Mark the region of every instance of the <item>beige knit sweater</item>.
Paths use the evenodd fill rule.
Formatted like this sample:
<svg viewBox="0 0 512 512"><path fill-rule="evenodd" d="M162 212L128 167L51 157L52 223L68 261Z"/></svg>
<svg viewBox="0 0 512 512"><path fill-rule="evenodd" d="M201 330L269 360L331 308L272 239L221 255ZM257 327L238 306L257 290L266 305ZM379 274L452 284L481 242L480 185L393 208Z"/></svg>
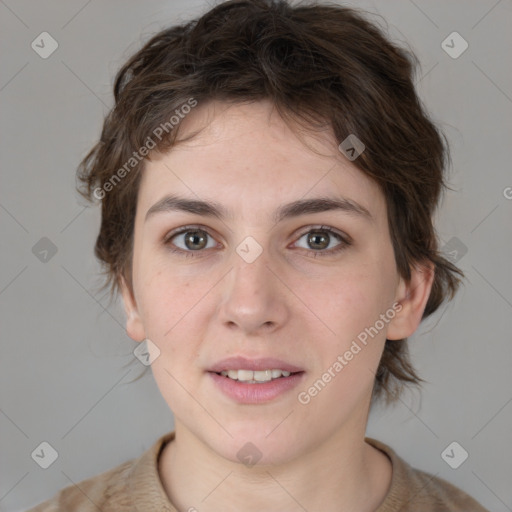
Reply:
<svg viewBox="0 0 512 512"><path fill-rule="evenodd" d="M124 463L115 468L62 490L54 497L27 512L146 512L155 511L178 512L168 499L159 477L158 468L158 458L165 444L174 438L174 432L170 432L162 437L147 451L138 458ZM389 446L367 437L366 441L386 454L392 462L392 479L389 491L383 502L376 512L489 512L468 495L444 480L413 468L404 461Z"/></svg>

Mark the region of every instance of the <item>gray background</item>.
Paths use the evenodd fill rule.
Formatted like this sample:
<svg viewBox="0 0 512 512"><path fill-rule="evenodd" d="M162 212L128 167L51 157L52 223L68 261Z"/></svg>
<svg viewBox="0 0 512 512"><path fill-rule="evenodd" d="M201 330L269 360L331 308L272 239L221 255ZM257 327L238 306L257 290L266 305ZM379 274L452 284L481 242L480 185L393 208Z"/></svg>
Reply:
<svg viewBox="0 0 512 512"><path fill-rule="evenodd" d="M172 417L150 374L132 383L145 367L131 354L136 344L126 336L120 304L109 305L107 296L98 292L99 268L92 252L99 221L98 209L86 207L74 192L76 165L99 136L102 120L112 103L111 88L114 72L154 31L198 14L206 8L204 0L102 1L0 1L1 76L0 80L2 181L0 203L2 264L0 270L1 335L0 384L0 511L21 511L51 496L58 490L139 455L172 426ZM460 264L468 279L456 299L423 324L411 341L411 352L425 383L422 394L409 393L393 408L372 410L367 434L389 444L412 465L446 479L472 494L493 512L512 510L512 442L511 253L512 176L510 170L512 91L510 67L512 4L509 0L462 1L390 0L354 3L384 17L394 38L408 42L423 63L417 79L419 91L428 109L447 134L452 145L453 167L450 179L454 191L446 195L437 219L441 241L459 250ZM60 456L47 470L40 468L30 455L42 441L50 442ZM440 45L453 30L459 32L470 46L457 60L450 57ZM48 31L60 46L51 56L43 60L30 46L42 31ZM470 454L458 469L451 469L439 455L454 440ZM49 238L58 251L45 262L35 246L42 237Z"/></svg>

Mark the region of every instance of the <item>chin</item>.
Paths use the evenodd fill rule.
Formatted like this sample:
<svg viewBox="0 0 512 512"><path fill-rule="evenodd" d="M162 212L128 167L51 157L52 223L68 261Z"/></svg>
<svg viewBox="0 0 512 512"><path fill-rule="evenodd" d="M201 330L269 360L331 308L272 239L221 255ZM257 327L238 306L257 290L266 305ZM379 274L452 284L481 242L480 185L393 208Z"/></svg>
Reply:
<svg viewBox="0 0 512 512"><path fill-rule="evenodd" d="M223 433L214 439L210 438L208 443L211 449L224 459L250 467L254 466L275 465L283 464L298 456L299 438L304 442L304 437L294 425L289 425L280 432L280 427L275 428L280 422L275 420L271 422L261 422L259 426L255 426L254 423L244 422L236 426L226 425L226 429L233 437Z"/></svg>

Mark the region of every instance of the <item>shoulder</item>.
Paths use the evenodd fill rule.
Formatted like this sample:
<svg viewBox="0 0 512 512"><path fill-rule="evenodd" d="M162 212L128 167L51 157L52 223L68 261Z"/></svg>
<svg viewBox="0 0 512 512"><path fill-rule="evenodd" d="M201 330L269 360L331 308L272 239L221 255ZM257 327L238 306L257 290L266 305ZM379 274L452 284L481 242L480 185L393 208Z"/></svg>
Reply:
<svg viewBox="0 0 512 512"><path fill-rule="evenodd" d="M415 489L416 495L411 497L415 505L424 507L419 510L429 512L447 511L454 512L489 512L469 495L446 480L416 469L410 467L411 476L410 481L411 487Z"/></svg>
<svg viewBox="0 0 512 512"><path fill-rule="evenodd" d="M124 463L112 469L80 482L67 487L58 492L53 498L48 500L29 510L28 512L52 512L71 511L96 512L101 509L104 512L109 512L115 510L123 510L122 505L123 496L126 497L126 493L124 487L136 459Z"/></svg>
<svg viewBox="0 0 512 512"><path fill-rule="evenodd" d="M392 448L374 439L366 438L367 442L387 455L391 461L393 470L391 485L383 502L376 512L405 512L409 511L420 512L489 512L474 499L462 490L445 480L423 471L414 468L396 454Z"/></svg>
<svg viewBox="0 0 512 512"><path fill-rule="evenodd" d="M38 505L26 512L99 512L132 512L135 504L140 510L149 509L168 511L174 510L168 501L160 481L158 470L158 458L165 444L174 438L174 431L159 438L150 449L145 452L138 458L129 460L112 469L64 488L52 498Z"/></svg>

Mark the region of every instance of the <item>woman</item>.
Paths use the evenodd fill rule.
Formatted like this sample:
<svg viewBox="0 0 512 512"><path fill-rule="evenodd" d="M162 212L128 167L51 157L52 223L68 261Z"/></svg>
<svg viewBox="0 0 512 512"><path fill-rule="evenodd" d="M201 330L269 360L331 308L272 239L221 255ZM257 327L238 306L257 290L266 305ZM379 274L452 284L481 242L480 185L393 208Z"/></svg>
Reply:
<svg viewBox="0 0 512 512"><path fill-rule="evenodd" d="M396 401L404 384L421 382L408 358L406 340L423 320L456 292L461 272L439 253L432 217L444 184L446 149L442 137L421 107L412 82L413 58L385 38L379 29L354 10L333 5L292 6L285 2L232 0L215 7L197 20L161 31L123 66L115 81L115 106L105 121L100 141L83 161L79 173L85 197L102 201L102 222L95 253L106 266L111 286L122 294L128 335L144 344L137 355L151 367L160 391L175 416L175 430L161 438L143 456L65 490L33 511L67 510L294 511L485 511L476 501L444 480L412 468L388 446L364 436L370 407L375 400Z"/></svg>

